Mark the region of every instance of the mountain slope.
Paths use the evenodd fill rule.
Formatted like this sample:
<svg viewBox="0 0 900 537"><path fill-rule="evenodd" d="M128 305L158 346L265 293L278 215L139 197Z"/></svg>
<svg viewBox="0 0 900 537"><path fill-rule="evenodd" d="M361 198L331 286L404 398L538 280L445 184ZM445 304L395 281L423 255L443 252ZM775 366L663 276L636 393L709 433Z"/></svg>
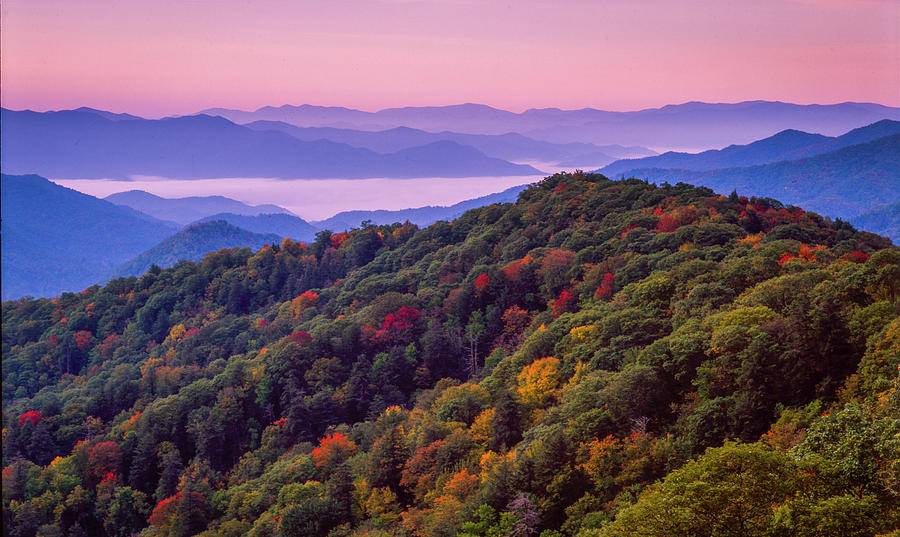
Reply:
<svg viewBox="0 0 900 537"><path fill-rule="evenodd" d="M502 192L464 201L450 206L431 206L390 211L386 210L379 210L365 211L361 210L341 212L328 219L312 222L317 228L335 231L344 231L355 227L359 227L362 222L369 222L376 225L389 225L395 223L409 222L418 226L424 227L441 220L449 221L457 218L467 211L473 209L497 203L506 203L515 202L519 193L526 189L527 185L510 188Z"/></svg>
<svg viewBox="0 0 900 537"><path fill-rule="evenodd" d="M895 202L879 206L875 208L851 218L850 221L856 227L891 238L894 244L900 244L900 200Z"/></svg>
<svg viewBox="0 0 900 537"><path fill-rule="evenodd" d="M273 214L277 213L290 214L288 210L272 204L266 204L253 206L222 196L199 196L180 198L164 198L139 190L133 190L109 195L105 200L120 206L126 206L157 218L185 225L217 213L231 213L245 215Z"/></svg>
<svg viewBox="0 0 900 537"><path fill-rule="evenodd" d="M4 300L25 295L50 296L66 291L79 291L88 286L106 281L116 267L155 244L178 228L173 225L113 204L57 185L39 176L16 176L3 174L0 192L2 200L2 293Z"/></svg>
<svg viewBox="0 0 900 537"><path fill-rule="evenodd" d="M407 153L384 155L368 150L323 140L304 142L281 132L253 130L233 123L224 118L201 115L157 120L108 119L92 112L70 111L40 113L2 109L0 143L3 154L3 170L12 173L35 172L58 178L126 178L132 175L147 175L187 179L229 177L323 178L402 177L438 177L494 175L527 175L540 173L533 168L487 157L475 150L454 144L427 146L415 152L416 158Z"/></svg>
<svg viewBox="0 0 900 537"><path fill-rule="evenodd" d="M256 233L272 234L298 241L309 242L313 240L318 228L298 217L287 214L272 214L242 215L230 213L219 213L198 219L202 222L224 221L233 226Z"/></svg>
<svg viewBox="0 0 900 537"><path fill-rule="evenodd" d="M250 248L255 251L267 244L278 244L282 239L279 235L254 233L234 226L222 220L193 224L173 235L164 239L159 243L118 268L116 272L119 277L143 274L154 265L163 268L172 267L181 260L194 261L200 260L206 254L224 249L239 248Z"/></svg>
<svg viewBox="0 0 900 537"><path fill-rule="evenodd" d="M742 146L735 145L719 150L710 150L695 154L672 152L644 158L620 160L603 168L599 171L609 176L627 175L631 170L650 168L673 168L691 170L707 170L737 167L743 167L785 160L793 160L825 153L853 145L900 133L900 121L883 120L851 131L837 137L829 137L792 130L783 131L770 137Z"/></svg>
<svg viewBox="0 0 900 537"><path fill-rule="evenodd" d="M421 230L412 225L368 226L301 244L288 240L256 251L232 250L58 298L3 303L4 528L14 535L120 535L503 536L768 535L885 535L897 528L896 485L900 349L900 251L876 235L765 199L722 195L686 184L657 186L638 180L611 181L597 174L557 174L522 192L516 203L483 207Z"/></svg>
<svg viewBox="0 0 900 537"><path fill-rule="evenodd" d="M628 174L656 182L684 182L696 185L703 185L724 192L735 190L743 194L772 197L791 204L804 206L823 215L848 219L886 202L891 202L900 198L900 135L893 135L869 142L855 145L812 157L757 166L704 171L669 169L633 169Z"/></svg>

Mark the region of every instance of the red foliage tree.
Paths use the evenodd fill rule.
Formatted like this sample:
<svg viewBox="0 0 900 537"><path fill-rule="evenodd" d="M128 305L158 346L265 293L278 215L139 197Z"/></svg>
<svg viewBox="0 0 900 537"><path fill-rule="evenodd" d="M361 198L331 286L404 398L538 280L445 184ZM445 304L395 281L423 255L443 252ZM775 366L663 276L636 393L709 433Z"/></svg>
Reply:
<svg viewBox="0 0 900 537"><path fill-rule="evenodd" d="M558 317L563 313L573 311L577 305L578 298L577 294L571 292L567 289L564 289L553 303L553 316Z"/></svg>
<svg viewBox="0 0 900 537"><path fill-rule="evenodd" d="M399 309L395 312L386 315L381 328L375 334L375 339L382 341L390 341L396 339L402 339L412 328L416 320L420 317L421 313L415 308L404 306Z"/></svg>
<svg viewBox="0 0 900 537"><path fill-rule="evenodd" d="M658 232L672 232L678 229L679 225L678 220L670 214L666 214L661 217L655 229Z"/></svg>
<svg viewBox="0 0 900 537"><path fill-rule="evenodd" d="M483 273L477 277L474 283L474 287L477 295L479 294L489 285L490 281L490 277L485 273Z"/></svg>
<svg viewBox="0 0 900 537"><path fill-rule="evenodd" d="M298 345L302 346L311 341L312 337L311 334L305 331L298 331L288 336L290 340Z"/></svg>
<svg viewBox="0 0 900 537"><path fill-rule="evenodd" d="M174 495L160 501L153 510L149 518L150 524L159 529L167 528L173 525L178 515L177 514L179 504L186 499L184 495L190 495L190 500L197 505L206 505L206 499L201 493L194 491L179 491Z"/></svg>
<svg viewBox="0 0 900 537"><path fill-rule="evenodd" d="M24 413L19 416L19 425L22 426L28 424L36 425L42 420L42 415L40 411L35 410L31 410Z"/></svg>
<svg viewBox="0 0 900 537"><path fill-rule="evenodd" d="M519 280L522 269L533 261L532 257L527 255L523 258L515 261L500 269L501 271L508 281L515 282Z"/></svg>
<svg viewBox="0 0 900 537"><path fill-rule="evenodd" d="M869 255L863 252L857 250L843 256L842 259L848 261L855 263L863 263L867 261L870 257Z"/></svg>
<svg viewBox="0 0 900 537"><path fill-rule="evenodd" d="M598 300L602 300L611 297L614 289L614 275L609 272L604 274L602 281L595 292L595 298Z"/></svg>
<svg viewBox="0 0 900 537"><path fill-rule="evenodd" d="M78 349L82 351L87 351L91 347L91 343L93 336L92 332L87 330L80 330L74 334L74 340Z"/></svg>
<svg viewBox="0 0 900 537"><path fill-rule="evenodd" d="M696 221L699 213L694 205L677 207L670 212L663 215L655 228L656 232L671 232L676 230L681 226L690 224Z"/></svg>
<svg viewBox="0 0 900 537"><path fill-rule="evenodd" d="M420 316L420 312L412 307L406 306L402 307L394 313L386 315L382 325L382 330L402 330L412 325Z"/></svg>
<svg viewBox="0 0 900 537"><path fill-rule="evenodd" d="M108 474L116 474L122 459L122 451L116 442L110 441L105 441L97 444L92 447L89 453L88 464L91 474L100 479L104 477Z"/></svg>
<svg viewBox="0 0 900 537"><path fill-rule="evenodd" d="M119 337L115 334L110 334L101 342L100 347L100 352L101 356L105 359L111 359L115 350L119 345Z"/></svg>

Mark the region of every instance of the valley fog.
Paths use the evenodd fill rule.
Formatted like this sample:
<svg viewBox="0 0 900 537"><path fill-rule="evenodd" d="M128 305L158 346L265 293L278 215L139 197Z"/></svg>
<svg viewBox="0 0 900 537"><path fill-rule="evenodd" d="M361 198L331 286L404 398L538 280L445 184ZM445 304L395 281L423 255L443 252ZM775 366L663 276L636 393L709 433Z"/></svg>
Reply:
<svg viewBox="0 0 900 537"><path fill-rule="evenodd" d="M444 206L502 191L515 186L537 182L544 178L541 174L532 176L389 179L385 178L365 179L303 179L289 180L266 178L225 178L190 180L181 180L158 177L135 176L129 181L102 179L53 179L54 183L97 197L102 198L114 193L132 190L142 190L161 197L171 198L220 195L254 205L269 203L278 205L307 220L321 220L346 210L395 210L433 205Z"/></svg>

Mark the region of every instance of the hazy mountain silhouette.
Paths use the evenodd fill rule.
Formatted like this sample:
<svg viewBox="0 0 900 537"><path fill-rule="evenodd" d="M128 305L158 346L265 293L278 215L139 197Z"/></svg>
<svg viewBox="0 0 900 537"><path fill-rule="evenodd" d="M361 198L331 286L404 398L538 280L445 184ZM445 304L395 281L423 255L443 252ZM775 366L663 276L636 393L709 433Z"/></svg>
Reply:
<svg viewBox="0 0 900 537"><path fill-rule="evenodd" d="M230 177L321 178L499 176L540 174L535 168L488 157L474 149L448 142L441 142L386 155L325 140L305 142L281 132L255 130L235 124L225 118L202 115L158 120L130 119L112 120L90 111L40 112L1 110L0 144L3 155L3 171L11 173L35 172L58 178L126 178L134 174L186 179Z"/></svg>
<svg viewBox="0 0 900 537"><path fill-rule="evenodd" d="M231 119L239 123L247 123L259 120L282 121L302 127L313 126L323 126L370 130L383 130L399 126L405 126L432 131L455 130L450 125L459 125L464 127L460 132L499 134L509 132L513 129L503 129L502 125L513 125L518 119L518 114L479 104L468 103L458 105L421 107L405 107L385 109L377 112L367 112L341 107L325 107L305 104L300 106L286 105L276 107L268 106L262 107L252 112L221 108L204 109L201 114L217 115Z"/></svg>
<svg viewBox="0 0 900 537"><path fill-rule="evenodd" d="M608 152L603 150L571 156L556 162L556 166L571 168L591 168L605 165L626 157L613 156ZM649 154L646 155L635 155L635 157L650 156ZM649 150L648 153L656 153Z"/></svg>
<svg viewBox="0 0 900 537"><path fill-rule="evenodd" d="M314 240L316 232L320 229L302 219L290 214L270 214L244 215L229 213L220 213L204 217L198 222L224 221L236 227L257 233L275 234L283 238L291 238L292 240L309 242Z"/></svg>
<svg viewBox="0 0 900 537"><path fill-rule="evenodd" d="M222 220L192 224L175 234L168 237L130 261L121 266L116 272L116 276L136 276L145 273L154 265L164 268L173 266L182 260L195 261L202 259L204 255L226 248L247 247L255 251L267 244L278 244L282 238L273 234L259 234L238 228Z"/></svg>
<svg viewBox="0 0 900 537"><path fill-rule="evenodd" d="M177 230L176 226L73 190L62 187L36 175L17 176L2 174L2 207L2 296L4 300L27 295L38 296L54 296L66 291L79 291L90 285L103 282L110 277L115 268Z"/></svg>
<svg viewBox="0 0 900 537"><path fill-rule="evenodd" d="M532 109L517 113L471 103L451 106L394 108L373 112L307 105L299 106L264 107L252 112L226 109L210 109L203 112L230 118L240 124L260 120L281 121L302 127L335 127L364 130L382 130L403 126L435 132L450 131L459 133L500 134L515 132L531 138L557 143L584 142L601 145L620 144L654 147L722 147L732 144L744 144L769 136L786 129L795 129L832 136L883 119L900 119L900 109L869 103L844 103L828 105L804 105L766 101L749 101L738 103L711 103L693 102L629 112L613 112L594 109L566 110L555 108Z"/></svg>
<svg viewBox="0 0 900 537"><path fill-rule="evenodd" d="M291 214L289 211L276 205L268 204L253 206L222 196L214 196L175 198L163 198L138 189L110 195L102 199L121 206L126 206L159 219L186 225L214 214L223 213L233 213L237 215L254 215L279 213Z"/></svg>
<svg viewBox="0 0 900 537"><path fill-rule="evenodd" d="M750 101L734 104L715 104L694 102L626 113L616 116L597 115L597 119L584 121L575 128L565 125L541 127L522 133L529 136L559 143L577 140L601 144L606 143L637 144L653 147L722 147L733 144L744 144L767 137L787 129L792 129L832 136L884 119L900 120L900 109L869 103L844 103L829 105L800 105L780 102L760 101Z"/></svg>
<svg viewBox="0 0 900 537"><path fill-rule="evenodd" d="M710 150L695 154L675 152L668 152L661 155L637 159L623 159L604 167L599 171L609 177L617 177L637 168L674 168L692 170L708 170L724 168L749 166L785 160L792 160L817 155L845 147L874 140L885 136L900 133L900 121L884 120L856 129L837 137L830 137L793 130L785 130L773 136L745 145L733 145L720 150Z"/></svg>
<svg viewBox="0 0 900 537"><path fill-rule="evenodd" d="M652 155L656 153L644 147L626 147L615 145L600 147L593 144L577 143L557 144L531 139L516 133L494 135L468 134L446 131L434 133L407 127L398 127L382 131L370 131L324 127L300 127L281 121L271 121L259 120L245 125L256 130L277 130L306 141L324 139L369 149L381 153L390 153L417 146L445 140L476 148L487 156L513 161L532 161L555 162L566 159L575 161L578 165L601 164L620 158Z"/></svg>
<svg viewBox="0 0 900 537"><path fill-rule="evenodd" d="M135 115L124 113L117 113L86 107L79 107L73 111L92 113L111 120L140 120L145 118Z"/></svg>
<svg viewBox="0 0 900 537"><path fill-rule="evenodd" d="M754 166L720 169L704 171L677 169L643 168L631 170L627 175L656 182L682 182L709 187L719 192L737 190L738 194L772 197L784 202L803 206L820 214L849 219L885 203L894 202L900 198L900 133L861 144L857 144L815 156Z"/></svg>

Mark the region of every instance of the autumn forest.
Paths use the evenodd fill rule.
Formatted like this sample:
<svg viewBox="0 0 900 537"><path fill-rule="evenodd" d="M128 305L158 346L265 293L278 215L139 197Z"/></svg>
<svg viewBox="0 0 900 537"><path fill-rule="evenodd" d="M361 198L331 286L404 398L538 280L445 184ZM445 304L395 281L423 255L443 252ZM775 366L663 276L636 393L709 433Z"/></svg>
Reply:
<svg viewBox="0 0 900 537"><path fill-rule="evenodd" d="M256 536L376 537L867 536L890 534L900 526L900 252L882 237L778 201L681 184L670 185L577 172L553 175L523 191L516 203L486 206L422 229L412 224L363 225L344 233L319 232L308 245L288 239L261 248L220 250L203 258L48 299L25 298L2 303L3 536L219 537Z"/></svg>

